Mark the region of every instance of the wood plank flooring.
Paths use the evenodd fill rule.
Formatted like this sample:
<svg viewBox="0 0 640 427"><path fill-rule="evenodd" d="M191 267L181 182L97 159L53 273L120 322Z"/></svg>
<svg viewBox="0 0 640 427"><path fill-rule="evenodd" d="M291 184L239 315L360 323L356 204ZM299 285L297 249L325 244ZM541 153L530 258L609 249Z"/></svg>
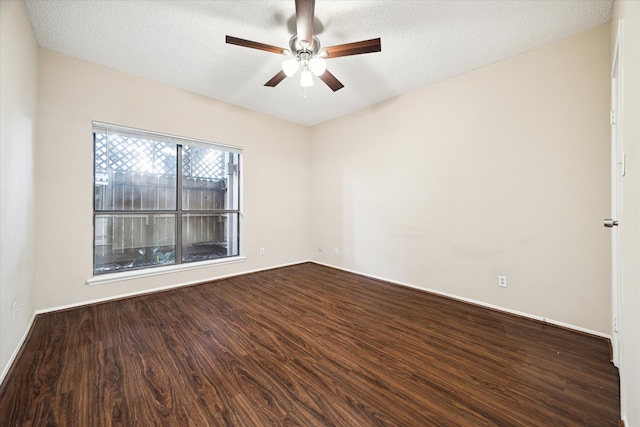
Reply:
<svg viewBox="0 0 640 427"><path fill-rule="evenodd" d="M210 283L38 316L22 351L0 389L0 426L512 426L616 426L619 418L618 372L609 360L609 341L310 263L298 265L215 281Z"/></svg>

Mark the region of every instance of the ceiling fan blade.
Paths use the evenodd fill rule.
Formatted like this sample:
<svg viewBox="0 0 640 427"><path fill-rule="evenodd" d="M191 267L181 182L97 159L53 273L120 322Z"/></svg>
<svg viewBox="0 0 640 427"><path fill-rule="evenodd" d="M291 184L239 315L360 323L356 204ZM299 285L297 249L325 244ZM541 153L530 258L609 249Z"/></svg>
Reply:
<svg viewBox="0 0 640 427"><path fill-rule="evenodd" d="M278 54L282 54L287 50L282 48L271 45L243 39L227 35L226 38L226 43L260 50Z"/></svg>
<svg viewBox="0 0 640 427"><path fill-rule="evenodd" d="M295 0L296 14L296 27L298 40L302 42L307 42L310 46L313 42L313 26L314 16L315 0Z"/></svg>
<svg viewBox="0 0 640 427"><path fill-rule="evenodd" d="M332 74L327 70L325 70L324 73L317 77L321 80L330 88L335 92L339 90L345 86Z"/></svg>
<svg viewBox="0 0 640 427"><path fill-rule="evenodd" d="M326 58L333 58L352 55L379 52L381 51L381 39L379 38L372 39L327 47L322 49L327 52Z"/></svg>
<svg viewBox="0 0 640 427"><path fill-rule="evenodd" d="M277 74L272 77L264 86L273 87L275 87L287 77L284 71L280 70Z"/></svg>

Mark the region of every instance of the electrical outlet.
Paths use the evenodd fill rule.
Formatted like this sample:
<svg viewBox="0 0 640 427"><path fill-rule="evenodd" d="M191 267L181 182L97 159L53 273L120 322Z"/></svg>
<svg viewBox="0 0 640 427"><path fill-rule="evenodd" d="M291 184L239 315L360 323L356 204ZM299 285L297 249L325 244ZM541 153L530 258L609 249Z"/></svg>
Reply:
<svg viewBox="0 0 640 427"><path fill-rule="evenodd" d="M499 275L498 278L498 286L506 288L507 286L507 276Z"/></svg>
<svg viewBox="0 0 640 427"><path fill-rule="evenodd" d="M265 250L264 248L260 248L259 251L259 255L262 256L265 254Z"/></svg>
<svg viewBox="0 0 640 427"><path fill-rule="evenodd" d="M339 250L336 246L333 251L334 255L339 255Z"/></svg>

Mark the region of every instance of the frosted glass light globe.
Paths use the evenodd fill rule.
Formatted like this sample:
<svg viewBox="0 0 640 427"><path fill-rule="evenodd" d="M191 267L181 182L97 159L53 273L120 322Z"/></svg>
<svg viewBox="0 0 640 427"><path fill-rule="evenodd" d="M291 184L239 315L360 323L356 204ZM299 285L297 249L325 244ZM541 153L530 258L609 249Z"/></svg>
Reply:
<svg viewBox="0 0 640 427"><path fill-rule="evenodd" d="M301 76L300 85L303 87L308 87L313 86L314 82L313 83L313 78L311 73L307 67L304 67L302 71Z"/></svg>
<svg viewBox="0 0 640 427"><path fill-rule="evenodd" d="M282 68L285 74L289 77L293 76L297 71L300 65L297 59L295 58L285 60L282 64Z"/></svg>
<svg viewBox="0 0 640 427"><path fill-rule="evenodd" d="M316 56L309 61L309 67L313 73L317 76L321 75L325 72L326 68L326 62L323 58Z"/></svg>

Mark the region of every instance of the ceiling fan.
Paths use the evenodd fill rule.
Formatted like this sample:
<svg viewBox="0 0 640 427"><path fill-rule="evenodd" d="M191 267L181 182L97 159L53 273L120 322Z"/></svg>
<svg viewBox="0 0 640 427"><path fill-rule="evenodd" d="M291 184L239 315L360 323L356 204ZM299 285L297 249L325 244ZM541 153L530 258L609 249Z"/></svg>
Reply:
<svg viewBox="0 0 640 427"><path fill-rule="evenodd" d="M308 87L313 85L313 73L335 92L345 86L337 78L326 69L325 59L376 52L381 52L381 39L377 38L322 48L318 39L313 33L313 28L315 0L295 0L296 16L296 28L297 34L290 38L288 49L226 35L226 43L284 55L288 57L283 63L281 70L264 84L269 87L275 87L287 77L291 77L301 68L301 74L300 83L302 87Z"/></svg>

